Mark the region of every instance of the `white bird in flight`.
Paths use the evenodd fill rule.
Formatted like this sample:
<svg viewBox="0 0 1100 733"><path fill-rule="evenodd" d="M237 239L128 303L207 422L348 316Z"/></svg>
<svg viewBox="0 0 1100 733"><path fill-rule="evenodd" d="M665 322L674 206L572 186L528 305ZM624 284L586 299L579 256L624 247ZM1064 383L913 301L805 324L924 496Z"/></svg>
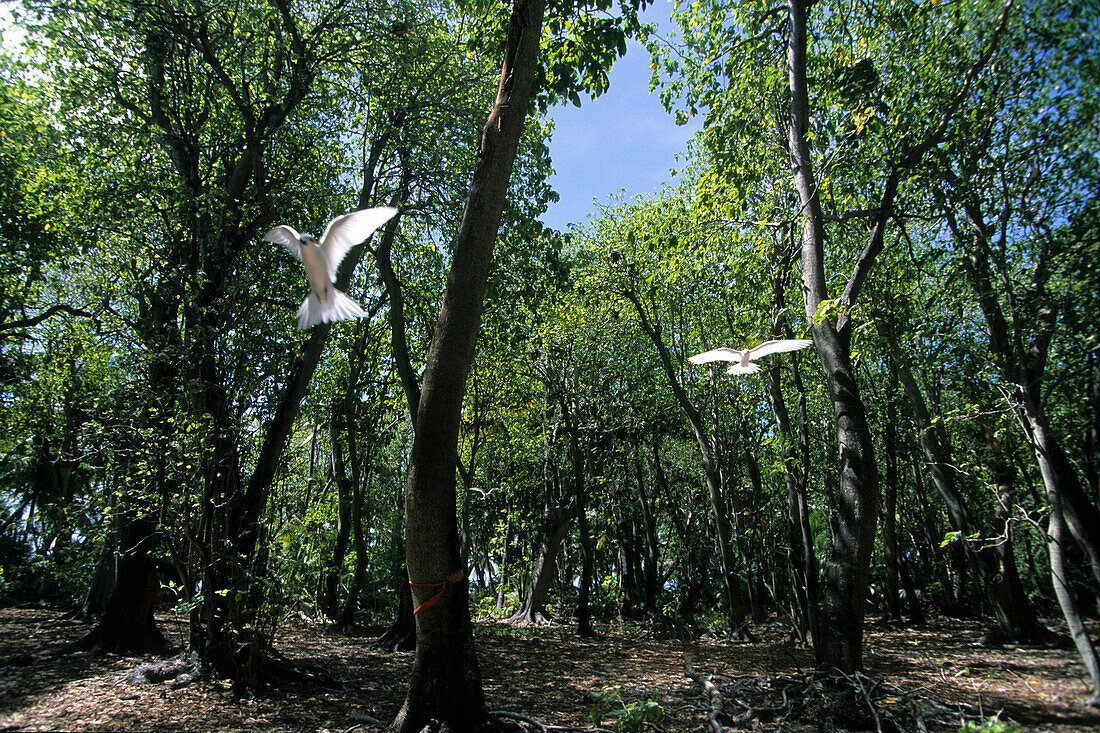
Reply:
<svg viewBox="0 0 1100 733"><path fill-rule="evenodd" d="M760 366L752 360L773 354L799 350L810 345L813 341L806 339L787 339L783 340L770 340L749 349L739 350L724 347L714 349L689 357L689 361L695 364L701 364L716 361L728 361L733 362L726 372L730 374L750 374L760 371Z"/></svg>
<svg viewBox="0 0 1100 733"><path fill-rule="evenodd" d="M391 207L377 207L344 214L331 220L326 227L319 241L311 234L298 232L290 226L283 225L273 228L265 235L264 240L281 244L302 261L311 291L298 310L298 326L300 331L320 323L363 317L365 313L357 303L333 286L337 268L351 248L364 241L378 228L396 214L397 210Z"/></svg>

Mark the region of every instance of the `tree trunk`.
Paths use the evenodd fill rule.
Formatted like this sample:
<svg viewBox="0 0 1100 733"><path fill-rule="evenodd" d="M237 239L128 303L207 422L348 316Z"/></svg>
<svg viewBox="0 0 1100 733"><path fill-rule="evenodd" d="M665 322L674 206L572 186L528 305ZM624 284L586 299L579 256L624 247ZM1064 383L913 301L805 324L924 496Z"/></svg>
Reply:
<svg viewBox="0 0 1100 733"><path fill-rule="evenodd" d="M361 591L366 579L366 571L368 555L363 529L363 480L358 441L359 430L354 419L352 399L346 397L343 411L348 438L349 458L352 464L352 472L350 504L350 523L356 559L348 594L338 620L338 628L349 629L354 627Z"/></svg>
<svg viewBox="0 0 1100 733"><path fill-rule="evenodd" d="M578 593L577 622L577 634L584 638L591 638L595 636L591 621L590 602L590 595L593 578L594 558L594 549L590 534L590 524L587 517L587 511L585 503L586 487L580 486L577 495L578 538L581 549L581 562L580 585Z"/></svg>
<svg viewBox="0 0 1100 733"><path fill-rule="evenodd" d="M1015 387L1010 402L1037 461L1051 508L1048 548L1056 596L1081 658L1094 682L1093 703L1100 699L1096 653L1087 634L1078 634L1073 630L1080 625L1080 617L1065 574L1064 541L1066 527L1087 555L1094 578L1100 581L1100 512L1083 490L1075 471L1049 427L1042 403L1043 375L1049 355L1050 343L1058 326L1058 308L1047 292L1047 280L1050 275L1049 258L1052 253L1048 240L1042 238L1025 297L1020 299L1028 305L1026 313L1015 313L1010 326L992 283L988 231L980 202L975 193L967 191L958 175L946 167L945 172L948 184L958 187L966 220L965 230L957 219L944 191L936 192L949 226L957 240L968 247L964 268L984 317L994 363L1004 379Z"/></svg>
<svg viewBox="0 0 1100 733"><path fill-rule="evenodd" d="M416 648L416 629L413 611L413 601L406 568L402 563L398 588L398 607L395 617L387 631L375 641L376 646L393 651L410 651Z"/></svg>
<svg viewBox="0 0 1100 733"><path fill-rule="evenodd" d="M575 513L571 508L555 506L547 508L536 555L531 570L527 591L519 609L508 621L519 624L543 624L549 621L545 607L551 585L557 574L557 559L563 542L572 524Z"/></svg>
<svg viewBox="0 0 1100 733"><path fill-rule="evenodd" d="M1051 511L1048 526L1048 547L1053 587L1073 642L1084 664L1092 685L1092 694L1087 703L1091 705L1100 705L1100 659L1081 619L1076 601L1068 581L1068 571L1065 556L1065 544L1068 539L1060 499L1056 492L1049 492Z"/></svg>
<svg viewBox="0 0 1100 733"><path fill-rule="evenodd" d="M504 608L509 576L511 569L513 550L513 515L511 503L509 504L505 529L503 555L500 567L495 608L499 611Z"/></svg>
<svg viewBox="0 0 1100 733"><path fill-rule="evenodd" d="M694 404L676 375L671 356L661 335L659 321L651 320L636 292L631 288L622 293L631 303L639 320L639 324L657 350L660 363L676 399L688 420L698 447L704 471L710 503L716 526L723 581L727 604L729 629L732 637L738 638L744 634L746 618L742 594L738 585L736 573L736 558L732 532L724 494L722 478L714 443L708 432L699 409Z"/></svg>
<svg viewBox="0 0 1100 733"><path fill-rule="evenodd" d="M577 519L578 539L581 551L581 568L577 610L577 634L585 639L596 636L591 623L590 598L594 561L594 549L592 545L586 502L588 490L587 483L586 458L575 414L569 414L566 421L569 438L569 451L573 472L573 485L574 507Z"/></svg>
<svg viewBox="0 0 1100 733"><path fill-rule="evenodd" d="M1015 474L1013 464L1006 456L988 421L983 418L980 422L986 445L989 451L995 483L996 502L994 536L998 540L990 547L981 551L990 553L999 573L989 583L989 594L996 597L994 608L997 615L998 630L1019 629L1019 636L1007 639L1035 643L1048 643L1053 635L1038 619L1025 591L1016 564L1011 518L1015 492ZM1000 641L1000 637L985 640L989 642Z"/></svg>
<svg viewBox="0 0 1100 733"><path fill-rule="evenodd" d="M724 593L726 597L728 628L731 638L742 638L746 630L746 612L736 570L736 558L733 531L721 485L721 480L716 471L707 471L706 480L711 509L714 516Z"/></svg>
<svg viewBox="0 0 1100 733"><path fill-rule="evenodd" d="M941 597L933 599L942 609L951 607L950 591L951 581L946 554L939 549L939 544L944 536L945 528L938 523L939 511L931 507L924 492L923 476L920 470L921 461L914 446L908 453L908 466L913 488L913 496L918 514L914 521L920 536L913 535L914 549L921 572L916 585L926 588L934 582L944 589Z"/></svg>
<svg viewBox="0 0 1100 733"><path fill-rule="evenodd" d="M789 0L788 66L790 89L790 121L788 147L794 180L802 208L802 279L807 318L813 323L810 330L823 367L828 395L833 406L840 456L839 506L833 523L832 554L827 564L820 638L815 640L815 655L819 668L835 667L847 673L861 670L864 614L877 518L879 492L876 459L864 407L850 361L850 320L835 327L826 320L816 322L818 308L827 298L824 258L825 233L824 222L808 139L810 112L806 62L809 1ZM849 305L853 304L859 287L882 244L883 228L891 212L893 191L889 181L867 248L856 267L845 293Z"/></svg>
<svg viewBox="0 0 1100 733"><path fill-rule="evenodd" d="M1086 431L1084 451L1084 470L1089 490L1089 494L1094 502L1100 502L1100 355L1093 349L1086 357L1088 408L1089 417Z"/></svg>
<svg viewBox="0 0 1100 733"><path fill-rule="evenodd" d="M878 473L870 431L851 363L852 311L885 243L886 226L893 218L898 187L903 180L942 139L976 77L988 61L1007 22L1008 12L1002 13L991 44L969 68L958 93L941 112L937 125L921 139L908 144L891 157L891 166L870 225L865 247L856 262L838 302L836 327L829 324L829 314L818 313L829 297L824 262L825 234L824 220L809 142L810 105L807 69L808 15L814 0L789 0L788 74L790 109L787 150L802 212L802 279L807 318L812 322L811 334L823 366L828 394L833 404L841 456L840 504L834 527L832 556L828 565L823 644L815 647L818 665L853 672L862 666L862 627L879 501Z"/></svg>
<svg viewBox="0 0 1100 733"><path fill-rule="evenodd" d="M616 512L616 526L619 585L620 594L619 615L620 620L633 620L639 616L640 599L642 595L636 548L638 544L636 540L635 528L631 515L621 507Z"/></svg>
<svg viewBox="0 0 1100 733"><path fill-rule="evenodd" d="M1069 530L1088 557L1094 580L1100 584L1100 512L1084 491L1076 471L1063 450L1060 442L1048 427L1044 411L1037 404L1037 398L1025 393L1024 398L1025 426L1028 430L1030 442L1049 496L1053 493L1059 497L1063 515Z"/></svg>
<svg viewBox="0 0 1100 733"><path fill-rule="evenodd" d="M815 641L815 657L820 668L836 668L849 673L862 669L862 648L864 617L877 518L879 485L873 445L863 406L850 362L848 341L826 323L814 325L811 329L824 368L829 396L833 404L841 459L839 506L833 525L832 552L826 567L826 585L823 601L823 617L819 624L820 638Z"/></svg>
<svg viewBox="0 0 1100 733"><path fill-rule="evenodd" d="M809 432L805 392L802 381L798 354L792 354L791 365L795 390L798 397L798 421L796 434L782 389L782 362L774 359L768 366L768 394L779 432L784 437L783 446L784 479L787 492L788 514L788 567L792 588L792 624L794 634L804 643L813 641L818 635L820 600L818 589L818 568L810 522L807 496L810 470ZM776 261L772 284L772 334L777 338L791 338L790 329L782 315L786 308L786 291L789 283L794 247L781 251L782 244L777 240L775 248Z"/></svg>
<svg viewBox="0 0 1100 733"><path fill-rule="evenodd" d="M97 619L105 610L110 599L116 580L117 562L115 556L115 547L114 532L104 538L102 546L98 553L92 579L80 608L73 614L75 618L89 620Z"/></svg>
<svg viewBox="0 0 1100 733"><path fill-rule="evenodd" d="M643 466L643 459L636 455L636 473L638 485L638 495L642 518L645 543L643 560L644 590L643 610L648 617L658 614L658 607L660 560L660 551L654 512L655 498L651 499L646 490ZM655 482L660 485L666 482L659 455L658 440L655 436L652 444L654 473Z"/></svg>
<svg viewBox="0 0 1100 733"><path fill-rule="evenodd" d="M416 615L417 647L406 699L390 729L396 733L415 733L434 719L455 731L471 731L489 722L473 640L467 583L461 561L456 519L456 470L460 420L466 380L474 354L486 284L512 169L534 85L545 0L516 0L506 33L505 52L497 98L482 133L473 179L455 244L444 299L427 358L406 487L406 556Z"/></svg>
<svg viewBox="0 0 1100 733"><path fill-rule="evenodd" d="M885 473L882 522L883 529L884 579L884 591L885 619L892 624L901 623L901 605L899 591L899 569L897 527L897 502L898 480L895 424L898 420L894 396L897 388L897 379L892 377L886 398L887 402L887 416L883 431L883 438Z"/></svg>
<svg viewBox="0 0 1100 733"><path fill-rule="evenodd" d="M119 539L116 576L117 580L103 614L91 632L72 645L70 649L88 650L94 653L114 653L127 655L162 654L169 650L170 644L154 623L154 604L160 587L155 565L150 555L153 545L155 522L139 517L132 517L125 520L118 532Z"/></svg>
<svg viewBox="0 0 1100 733"><path fill-rule="evenodd" d="M322 594L319 605L322 611L329 619L336 620L340 612L340 607L338 590L344 567L351 529L351 505L350 488L340 438L341 400L337 398L333 402L330 414L330 437L332 456L332 472L337 491L338 512L335 542L325 571Z"/></svg>
<svg viewBox="0 0 1100 733"><path fill-rule="evenodd" d="M912 579L909 562L903 560L899 567L900 577L906 600L909 618L912 625L922 626L926 620L915 586Z"/></svg>

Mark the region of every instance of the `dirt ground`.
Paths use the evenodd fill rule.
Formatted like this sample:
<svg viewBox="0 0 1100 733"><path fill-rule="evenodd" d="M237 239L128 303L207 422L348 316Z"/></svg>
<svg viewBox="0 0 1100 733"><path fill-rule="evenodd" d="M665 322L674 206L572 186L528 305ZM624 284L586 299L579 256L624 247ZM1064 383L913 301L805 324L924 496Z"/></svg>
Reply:
<svg viewBox="0 0 1100 733"><path fill-rule="evenodd" d="M746 731L919 730L918 720L930 730L957 730L963 720L988 719L996 715L1026 731L1079 732L1100 730L1100 711L1082 704L1087 690L1083 668L1071 650L1009 647L995 651L974 646L981 629L977 622L942 619L920 629L870 629L866 649L867 675L848 679L848 702L830 707L820 693L830 681L812 677L810 652L784 644L785 632L780 626L755 626L753 644L701 639L687 644L635 627L600 627L598 640L578 640L568 626L517 630L502 624L480 623L477 627L479 658L490 709L520 714L552 726L592 729L627 725L624 714L649 707L651 724L637 730L703 731L711 704L701 684L685 676L685 657L691 655L694 671L711 680L723 697L723 724ZM331 731L376 731L366 717L392 721L402 701L413 654L384 652L371 647L372 635L337 635L320 624L286 623L277 635L276 648L288 658L322 668L344 684L344 689L328 689L308 682L278 683L256 698L239 698L223 683L198 682L173 689L168 682L135 684L131 672L146 659L53 653L88 630L84 624L63 621L60 610L0 608L0 731ZM186 619L168 615L159 620L171 640L182 648L186 634ZM609 712L598 726L589 713L602 703ZM862 715L845 715L858 708L878 711Z"/></svg>

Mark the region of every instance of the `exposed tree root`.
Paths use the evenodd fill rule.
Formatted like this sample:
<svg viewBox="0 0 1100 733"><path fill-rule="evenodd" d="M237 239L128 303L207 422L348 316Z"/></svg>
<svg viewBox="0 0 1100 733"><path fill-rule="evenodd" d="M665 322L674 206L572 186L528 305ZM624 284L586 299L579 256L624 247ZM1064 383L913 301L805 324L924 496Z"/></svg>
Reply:
<svg viewBox="0 0 1100 733"><path fill-rule="evenodd" d="M101 623L95 627L83 637L60 650L60 654L82 651L94 655L117 654L123 656L142 656L147 654L164 655L173 653L173 646L158 628L121 629L116 626L106 626Z"/></svg>
<svg viewBox="0 0 1100 733"><path fill-rule="evenodd" d="M416 647L415 629L411 630L394 630L392 629L387 632L375 642L375 646L394 652L401 651L413 651Z"/></svg>
<svg viewBox="0 0 1100 733"><path fill-rule="evenodd" d="M197 655L193 653L186 655L182 654L172 658L150 663L144 663L123 675L120 681L131 684L155 684L166 683L170 689L179 689L188 685L202 677L201 665Z"/></svg>
<svg viewBox="0 0 1100 733"><path fill-rule="evenodd" d="M505 711L493 711L489 714L500 726L500 730L517 733L523 733L532 730L542 733L560 732L567 733L612 733L614 732L603 728L593 728L562 726L547 724L530 717L516 713Z"/></svg>
<svg viewBox="0 0 1100 733"><path fill-rule="evenodd" d="M523 627L528 626L552 626L556 623L541 610L532 611L522 611L504 620L505 623L515 626Z"/></svg>
<svg viewBox="0 0 1100 733"><path fill-rule="evenodd" d="M341 681L325 670L309 663L291 660L276 650L270 650L269 655L265 662L265 671L272 677L298 682L309 682L326 689L346 691L354 691L355 687Z"/></svg>
<svg viewBox="0 0 1100 733"><path fill-rule="evenodd" d="M641 624L642 636L660 640L674 639L685 643L697 641L699 634L698 630L687 620L682 617L667 616L662 614L648 616Z"/></svg>
<svg viewBox="0 0 1100 733"><path fill-rule="evenodd" d="M861 673L846 674L838 670L792 677L749 675L730 676L718 674L705 675L696 671L689 656L685 661L685 675L702 687L707 733L721 733L729 727L738 728L756 720L781 724L798 722L824 725L825 729L844 728L890 733L906 732L927 733L931 723L946 727L957 727L961 720L972 717L981 718L981 711L968 708L950 709L930 699L916 697L884 682L874 680ZM730 710L734 706L741 709L736 715Z"/></svg>
<svg viewBox="0 0 1100 733"><path fill-rule="evenodd" d="M342 733L351 733L369 726L381 730L385 730L389 727L388 723L361 712L352 712L351 719L357 723L346 730Z"/></svg>
<svg viewBox="0 0 1100 733"><path fill-rule="evenodd" d="M685 675L702 686L710 706L707 719L707 729L713 733L722 733L723 728L719 719L724 715L722 691L708 678L694 671L690 654L685 659Z"/></svg>

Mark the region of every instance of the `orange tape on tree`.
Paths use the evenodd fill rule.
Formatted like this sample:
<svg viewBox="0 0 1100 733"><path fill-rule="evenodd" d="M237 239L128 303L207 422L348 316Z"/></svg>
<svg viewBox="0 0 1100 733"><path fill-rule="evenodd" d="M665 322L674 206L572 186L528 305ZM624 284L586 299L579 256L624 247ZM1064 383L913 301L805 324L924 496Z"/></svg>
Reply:
<svg viewBox="0 0 1100 733"><path fill-rule="evenodd" d="M439 590L429 599L414 609L414 616L418 616L423 611L435 605L442 597L448 584L455 583L462 581L465 577L464 571L458 570L444 581L435 583L416 583L410 580L409 583L412 588L438 588Z"/></svg>

